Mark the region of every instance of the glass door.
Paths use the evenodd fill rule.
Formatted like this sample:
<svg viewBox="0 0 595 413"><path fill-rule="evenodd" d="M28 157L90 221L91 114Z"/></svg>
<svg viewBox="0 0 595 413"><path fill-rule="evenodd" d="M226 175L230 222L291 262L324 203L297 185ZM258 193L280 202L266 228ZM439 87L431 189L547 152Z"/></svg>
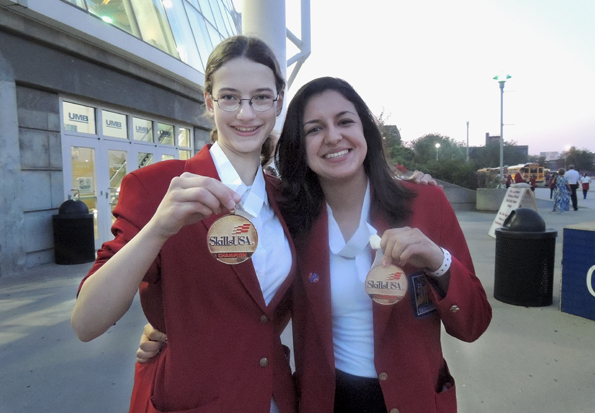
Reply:
<svg viewBox="0 0 595 413"><path fill-rule="evenodd" d="M101 232L99 220L102 201L99 190L97 169L99 149L98 141L86 138L82 138L63 137L64 180L65 184L64 191L65 199L78 199L86 204L90 213L94 216L94 230L95 248L98 249L102 243L101 236Z"/></svg>
<svg viewBox="0 0 595 413"><path fill-rule="evenodd" d="M113 238L111 227L114 220L112 212L118 202L122 178L132 170L137 169L135 165L129 166L131 144L125 142L101 141L84 137L63 136L63 157L71 162L64 162L64 178L66 183L72 183L69 187L64 188L65 198L77 197L85 203L94 217L95 239L95 248L99 249L101 244Z"/></svg>
<svg viewBox="0 0 595 413"><path fill-rule="evenodd" d="M107 168L101 173L106 173L106 183L105 194L108 206L108 212L110 219L106 219L104 224L108 226L104 230L106 234L110 234L107 239L111 239L112 237L110 228L115 220L112 213L118 201L122 181L124 177L129 171L128 158L129 158L128 149L129 145L125 145L121 148L107 148Z"/></svg>

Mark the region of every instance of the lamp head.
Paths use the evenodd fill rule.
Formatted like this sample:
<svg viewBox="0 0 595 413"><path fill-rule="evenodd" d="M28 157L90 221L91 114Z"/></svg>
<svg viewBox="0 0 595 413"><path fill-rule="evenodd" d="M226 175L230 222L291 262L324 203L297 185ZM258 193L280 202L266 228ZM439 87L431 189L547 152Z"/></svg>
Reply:
<svg viewBox="0 0 595 413"><path fill-rule="evenodd" d="M503 83L507 80L511 78L511 76L507 74L498 74L500 75L496 75L493 79L498 81L499 83Z"/></svg>

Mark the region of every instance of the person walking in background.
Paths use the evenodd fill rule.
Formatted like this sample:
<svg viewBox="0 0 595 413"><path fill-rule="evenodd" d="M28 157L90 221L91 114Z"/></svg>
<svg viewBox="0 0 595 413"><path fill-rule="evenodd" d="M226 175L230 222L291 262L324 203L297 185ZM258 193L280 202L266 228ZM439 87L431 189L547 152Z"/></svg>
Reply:
<svg viewBox="0 0 595 413"><path fill-rule="evenodd" d="M565 176L565 171L562 167L558 172L558 176L556 177L554 193L554 203L552 213L558 212L561 213L569 210L570 200L570 187Z"/></svg>
<svg viewBox="0 0 595 413"><path fill-rule="evenodd" d="M548 185L550 189L550 199L554 198L553 197L553 194L555 189L556 183L557 172L553 172L550 177L548 183Z"/></svg>
<svg viewBox="0 0 595 413"><path fill-rule="evenodd" d="M576 192L578 188L580 179L580 174L574 169L574 165L570 164L569 169L564 175L567 180L569 187L570 187L572 204L574 211L578 211L578 204Z"/></svg>
<svg viewBox="0 0 595 413"><path fill-rule="evenodd" d="M506 177L506 188L509 188L512 183L512 176L509 174L507 174Z"/></svg>
<svg viewBox="0 0 595 413"><path fill-rule="evenodd" d="M587 175L587 173L584 173L584 174L580 181L581 181L584 198L585 199L587 198L587 194L589 190L590 179Z"/></svg>

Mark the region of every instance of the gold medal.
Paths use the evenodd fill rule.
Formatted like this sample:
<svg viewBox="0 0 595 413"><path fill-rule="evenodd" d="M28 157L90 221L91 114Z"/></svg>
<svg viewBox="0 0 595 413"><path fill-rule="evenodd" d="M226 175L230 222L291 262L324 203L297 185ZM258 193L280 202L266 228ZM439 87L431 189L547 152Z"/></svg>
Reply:
<svg viewBox="0 0 595 413"><path fill-rule="evenodd" d="M218 219L211 225L207 235L207 244L210 252L214 258L223 263L232 265L239 264L251 258L257 247L258 243L258 234L256 229L252 223L246 218L237 214L238 210Z"/></svg>
<svg viewBox="0 0 595 413"><path fill-rule="evenodd" d="M367 294L376 302L383 305L393 305L400 301L406 294L408 286L407 276L401 268L391 264L388 268L379 265L372 268L366 276L365 287Z"/></svg>

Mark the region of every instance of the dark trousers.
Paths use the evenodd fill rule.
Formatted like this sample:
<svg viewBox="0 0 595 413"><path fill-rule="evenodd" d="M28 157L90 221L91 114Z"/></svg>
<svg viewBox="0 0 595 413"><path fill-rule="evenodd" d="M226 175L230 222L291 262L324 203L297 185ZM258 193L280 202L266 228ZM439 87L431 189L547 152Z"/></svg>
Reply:
<svg viewBox="0 0 595 413"><path fill-rule="evenodd" d="M381 387L377 378L370 378L355 376L336 369L336 384L334 413L387 413Z"/></svg>
<svg viewBox="0 0 595 413"><path fill-rule="evenodd" d="M588 189L583 189L584 199L586 199L588 191Z"/></svg>
<svg viewBox="0 0 595 413"><path fill-rule="evenodd" d="M577 196L576 191L577 193L578 184L570 184L571 192L571 199L573 208L575 211L578 210L578 205Z"/></svg>

